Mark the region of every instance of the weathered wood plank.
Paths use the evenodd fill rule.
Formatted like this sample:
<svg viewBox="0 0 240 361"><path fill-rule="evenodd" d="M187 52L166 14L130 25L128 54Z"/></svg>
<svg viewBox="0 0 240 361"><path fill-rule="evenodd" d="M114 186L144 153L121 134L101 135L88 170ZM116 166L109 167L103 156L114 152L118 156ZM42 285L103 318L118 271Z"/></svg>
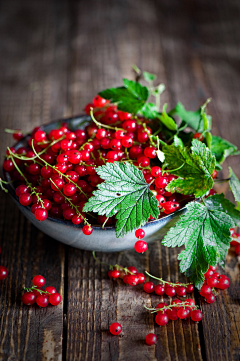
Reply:
<svg viewBox="0 0 240 361"><path fill-rule="evenodd" d="M67 15L68 3L60 4L52 2L38 2L34 4L28 1L1 2L0 23L0 34L1 71L0 78L1 87L0 106L1 118L0 145L1 159L7 146L13 143L11 135L4 134L4 128L19 128L29 132L33 127L64 115L67 100L66 93L67 76L68 32L69 24ZM22 304L21 299L23 286L31 287L31 279L37 274L42 274L46 279L46 285L53 285L64 296L64 267L65 257L64 246L41 233L28 222L19 211L9 196L1 192L1 214L0 221L1 236L0 243L2 250L0 262L9 269L9 275L6 280L0 282L0 360L62 360L63 312L63 298L61 304L57 307L49 306L43 310L37 306L29 307Z"/></svg>

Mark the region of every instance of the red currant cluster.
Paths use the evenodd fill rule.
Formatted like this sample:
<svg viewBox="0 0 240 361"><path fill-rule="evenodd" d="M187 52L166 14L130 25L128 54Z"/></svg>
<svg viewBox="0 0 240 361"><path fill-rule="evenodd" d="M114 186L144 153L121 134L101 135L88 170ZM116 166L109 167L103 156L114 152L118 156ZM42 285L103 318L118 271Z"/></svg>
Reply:
<svg viewBox="0 0 240 361"><path fill-rule="evenodd" d="M155 321L159 326L163 326L167 324L170 318L170 320L185 319L191 317L192 321L198 322L202 320L202 313L195 304L195 301L192 299L188 299L183 302L179 299L175 299L168 306L166 303L162 302L157 305L155 309L148 309L150 310L157 313L156 318L155 316Z"/></svg>
<svg viewBox="0 0 240 361"><path fill-rule="evenodd" d="M42 275L38 275L33 278L32 282L34 286L30 288L24 288L25 292L22 297L22 302L26 305L30 306L34 304L36 302L38 306L42 307L46 307L49 303L53 305L53 306L57 306L61 301L61 295L57 292L55 288L51 286L46 287L45 290L42 290L42 286L43 287L45 283L45 279Z"/></svg>
<svg viewBox="0 0 240 361"><path fill-rule="evenodd" d="M137 269L135 267L131 266L124 268L123 267L119 265L115 265L114 267L110 265L111 268L113 268L113 270L109 270L108 272L108 276L111 278L119 278L123 280L123 282L132 286L136 286L136 285L144 283L145 279L145 275L143 273L139 273Z"/></svg>
<svg viewBox="0 0 240 361"><path fill-rule="evenodd" d="M134 247L136 251L136 252L141 253L145 252L148 248L148 243L141 239L145 236L145 231L141 229L139 229L135 231L135 235L138 240L135 244Z"/></svg>
<svg viewBox="0 0 240 361"><path fill-rule="evenodd" d="M205 299L207 303L214 303L215 301L215 295L216 293L215 288L225 290L223 289L227 289L230 285L230 280L227 276L223 275L221 275L216 271L217 267L215 266L209 266L208 270L205 274L205 280L203 285L201 288L200 293Z"/></svg>
<svg viewBox="0 0 240 361"><path fill-rule="evenodd" d="M230 230L232 239L231 243L230 243L232 247L235 247L235 252L238 257L240 254L240 234L236 233L234 228L233 228L231 229Z"/></svg>
<svg viewBox="0 0 240 361"><path fill-rule="evenodd" d="M62 123L61 129L53 129L47 134L39 127L35 128L28 139L28 147L8 148L3 166L4 170L11 174L11 179L16 181L16 194L19 198L19 202L24 206L31 206L31 210L38 221L43 221L49 216L71 220L73 224L78 225L84 222L83 233L87 235L92 234L92 227L85 217L83 210L85 203L102 180L96 173L96 167L115 161L130 162L142 171L146 182L150 184L150 188L157 198L161 212L160 217L173 212L180 208L180 202L186 203L192 197L167 192L165 188L171 180L175 179L175 176L163 171L157 164L157 147L152 137L152 129L148 126L149 120L137 117L131 114L117 110L117 107L99 96L95 96L92 104L88 104L85 109L87 114L91 113L93 121L83 129L71 131L66 123ZM109 218L102 216L94 217L94 214L88 214L88 219L92 224L111 225L115 223L115 217ZM140 232L135 246L136 252L143 252L147 247L146 242L142 241ZM16 130L14 134L16 139Z"/></svg>
<svg viewBox="0 0 240 361"><path fill-rule="evenodd" d="M192 293L194 289L194 288L193 284L189 284L173 283L165 281L161 279L158 280L162 280L160 284L154 285L154 283L150 281L145 283L143 287L145 292L150 293L151 293L155 292L156 294L161 296L165 294L170 297L174 297L176 295L182 297L186 297L187 292L188 293ZM152 277L154 276L149 275Z"/></svg>
<svg viewBox="0 0 240 361"><path fill-rule="evenodd" d="M0 266L0 280L1 280L5 279L8 275L8 269L5 267L1 265ZM0 248L0 255L1 253L1 246Z"/></svg>

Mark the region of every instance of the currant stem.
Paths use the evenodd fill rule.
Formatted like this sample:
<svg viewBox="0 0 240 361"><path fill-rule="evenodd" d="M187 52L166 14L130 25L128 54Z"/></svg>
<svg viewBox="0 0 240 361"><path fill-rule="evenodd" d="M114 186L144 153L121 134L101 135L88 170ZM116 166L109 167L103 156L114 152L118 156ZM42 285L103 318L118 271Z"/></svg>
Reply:
<svg viewBox="0 0 240 361"><path fill-rule="evenodd" d="M152 275L146 271L145 272L148 276L157 280L158 280L164 284L162 285L168 284L174 287L175 286L183 286L185 287L191 284L192 283L183 284L185 283L173 283L168 281L164 281L162 278L158 278Z"/></svg>
<svg viewBox="0 0 240 361"><path fill-rule="evenodd" d="M153 313L161 311L165 311L167 309L178 308L183 307L185 309L187 307L192 309L190 310L194 309L198 309L198 306L196 305L191 305L187 303L183 302L181 303L177 303L171 304L167 306L165 306L162 308L149 308L146 306L144 306L144 308L150 311L153 311L150 313Z"/></svg>
<svg viewBox="0 0 240 361"><path fill-rule="evenodd" d="M94 118L93 109L92 107L90 110L90 115L94 123L100 128L105 127L105 128L117 131L117 130L121 130L125 131L124 130L123 128L113 127L103 124L97 121L95 117Z"/></svg>
<svg viewBox="0 0 240 361"><path fill-rule="evenodd" d="M24 287L23 290L27 292L30 292L34 290L38 291L41 295L42 293L51 295L51 293L46 291L44 291L40 289L37 288L37 286L31 286L33 287L29 288Z"/></svg>

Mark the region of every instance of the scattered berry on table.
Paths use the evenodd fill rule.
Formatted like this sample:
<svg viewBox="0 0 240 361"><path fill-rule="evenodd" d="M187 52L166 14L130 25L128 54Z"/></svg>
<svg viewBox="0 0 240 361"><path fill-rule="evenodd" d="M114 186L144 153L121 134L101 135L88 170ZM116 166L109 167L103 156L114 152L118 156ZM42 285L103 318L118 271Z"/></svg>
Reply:
<svg viewBox="0 0 240 361"><path fill-rule="evenodd" d="M109 329L111 334L114 335L118 335L120 334L122 330L122 326L118 323L114 322L116 323L113 323L111 324Z"/></svg>

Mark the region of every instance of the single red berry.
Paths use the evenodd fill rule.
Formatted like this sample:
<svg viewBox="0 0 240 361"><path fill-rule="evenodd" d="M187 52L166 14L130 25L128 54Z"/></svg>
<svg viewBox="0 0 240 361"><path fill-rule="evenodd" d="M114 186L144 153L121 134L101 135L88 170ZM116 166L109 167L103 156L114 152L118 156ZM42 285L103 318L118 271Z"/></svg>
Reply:
<svg viewBox="0 0 240 361"><path fill-rule="evenodd" d="M153 292L155 287L153 282L149 282L151 281L144 283L144 286L143 287L145 292L147 293L151 293Z"/></svg>
<svg viewBox="0 0 240 361"><path fill-rule="evenodd" d="M205 279L209 278L209 277L213 276L214 272L212 269L208 269L208 270L204 275Z"/></svg>
<svg viewBox="0 0 240 361"><path fill-rule="evenodd" d="M155 335L156 334L150 333L146 335L146 339L145 340L147 345L151 346L151 345L155 344L157 340L157 336Z"/></svg>
<svg viewBox="0 0 240 361"><path fill-rule="evenodd" d="M157 166L154 166L151 170L151 175L155 177L157 177L161 176L162 172L161 168Z"/></svg>
<svg viewBox="0 0 240 361"><path fill-rule="evenodd" d="M34 138L36 142L44 142L42 141L46 140L47 136L45 132L41 130L39 130L34 134Z"/></svg>
<svg viewBox="0 0 240 361"><path fill-rule="evenodd" d="M158 188L165 188L168 184L169 182L168 177L164 176L160 176L155 179L155 183Z"/></svg>
<svg viewBox="0 0 240 361"><path fill-rule="evenodd" d="M133 145L133 141L131 137L127 136L125 136L121 139L123 140L121 141L123 146L127 148L131 147Z"/></svg>
<svg viewBox="0 0 240 361"><path fill-rule="evenodd" d="M219 282L217 288L222 289L222 290L227 289L230 285L230 280L229 278L225 276L221 276L219 279Z"/></svg>
<svg viewBox="0 0 240 361"><path fill-rule="evenodd" d="M135 249L137 253L141 253L145 252L148 248L148 246L147 242L146 242L142 240L140 242L140 240L136 242L134 246Z"/></svg>
<svg viewBox="0 0 240 361"><path fill-rule="evenodd" d="M186 308L184 309L185 308L180 308L177 312L177 314L180 319L184 319L187 318L190 312L190 310Z"/></svg>
<svg viewBox="0 0 240 361"><path fill-rule="evenodd" d="M77 225L82 223L83 222L83 218L80 216L78 216L77 214L73 216L72 219L71 218L73 224Z"/></svg>
<svg viewBox="0 0 240 361"><path fill-rule="evenodd" d="M164 203L166 203L166 200L164 196L159 194L160 195L156 195L156 199L158 200L159 206L160 208L164 207Z"/></svg>
<svg viewBox="0 0 240 361"><path fill-rule="evenodd" d="M177 288L176 286L176 294L181 297L184 297L186 295L187 291L186 287L182 286L178 286Z"/></svg>
<svg viewBox="0 0 240 361"><path fill-rule="evenodd" d="M215 302L215 295L214 294L210 294L206 296L206 302L210 304Z"/></svg>
<svg viewBox="0 0 240 361"><path fill-rule="evenodd" d="M15 167L11 159L8 159L3 162L3 167L5 171L10 172L13 170L14 170Z"/></svg>
<svg viewBox="0 0 240 361"><path fill-rule="evenodd" d="M34 292L27 292L23 294L22 298L22 302L26 305L30 306L34 304L36 300L36 296Z"/></svg>
<svg viewBox="0 0 240 361"><path fill-rule="evenodd" d="M113 270L112 273L112 277L115 278L119 278L120 274L120 271L118 270Z"/></svg>
<svg viewBox="0 0 240 361"><path fill-rule="evenodd" d="M0 265L0 280L1 280L5 279L8 275L8 269L5 267Z"/></svg>
<svg viewBox="0 0 240 361"><path fill-rule="evenodd" d="M195 133L193 137L194 139L198 139L199 141L203 141L204 138L202 134L198 132L196 133Z"/></svg>
<svg viewBox="0 0 240 361"><path fill-rule="evenodd" d="M42 287L43 287L45 283L45 278L43 276L39 275L38 275L34 277L32 281L33 285L39 287L37 288Z"/></svg>
<svg viewBox="0 0 240 361"><path fill-rule="evenodd" d="M125 112L121 111L118 111L118 116L121 122L122 121L128 120L132 118L132 114L130 113Z"/></svg>
<svg viewBox="0 0 240 361"><path fill-rule="evenodd" d="M195 301L192 299L186 299L185 302L185 304L187 304L191 306L194 306L195 305Z"/></svg>
<svg viewBox="0 0 240 361"><path fill-rule="evenodd" d="M127 284L128 284L128 278L129 276L128 275L124 275L123 278L123 282Z"/></svg>
<svg viewBox="0 0 240 361"><path fill-rule="evenodd" d="M16 189L15 192L18 197L22 194L24 193L28 193L29 191L28 187L24 184L21 184L23 185L19 185Z"/></svg>
<svg viewBox="0 0 240 361"><path fill-rule="evenodd" d="M188 286L187 284L186 290L187 288L187 293L192 293L194 290L194 285L190 284Z"/></svg>
<svg viewBox="0 0 240 361"><path fill-rule="evenodd" d="M213 270L215 272L217 270L217 266L213 266L209 265L209 269Z"/></svg>
<svg viewBox="0 0 240 361"><path fill-rule="evenodd" d="M168 305L164 302L159 302L161 303L157 304L156 309L161 309L166 308L164 307ZM158 312L165 313L166 309L165 309L161 311Z"/></svg>
<svg viewBox="0 0 240 361"><path fill-rule="evenodd" d="M203 297L205 297L210 294L212 293L212 288L209 286L205 284L203 284L203 286L201 288L200 292Z"/></svg>
<svg viewBox="0 0 240 361"><path fill-rule="evenodd" d="M141 156L138 158L138 162L139 166L143 167L144 168L149 166L150 164L150 159L145 156Z"/></svg>
<svg viewBox="0 0 240 361"><path fill-rule="evenodd" d="M136 238L140 238L140 239L144 238L145 234L145 231L142 229L137 229L135 232L135 234Z"/></svg>
<svg viewBox="0 0 240 361"><path fill-rule="evenodd" d="M109 329L111 334L114 335L118 335L120 334L122 330L122 326L118 323L114 322L116 323L113 323L111 324Z"/></svg>
<svg viewBox="0 0 240 361"><path fill-rule="evenodd" d="M176 289L174 287L168 286L166 287L165 288L165 293L170 297L174 297L176 293Z"/></svg>
<svg viewBox="0 0 240 361"><path fill-rule="evenodd" d="M165 287L163 285L159 284L155 286L154 290L157 295L163 295L165 292Z"/></svg>
<svg viewBox="0 0 240 361"><path fill-rule="evenodd" d="M48 305L49 301L49 297L47 295L43 294L36 297L36 302L38 305L38 306L42 307L46 307Z"/></svg>
<svg viewBox="0 0 240 361"><path fill-rule="evenodd" d="M193 321L197 322L201 321L203 316L201 311L199 310L194 310L192 311L190 316Z"/></svg>
<svg viewBox="0 0 240 361"><path fill-rule="evenodd" d="M32 195L31 197L30 193L22 193L24 194L20 194L19 198L19 202L24 206L27 206L31 204L32 200Z"/></svg>
<svg viewBox="0 0 240 361"><path fill-rule="evenodd" d="M157 155L157 149L151 146L150 147L146 147L144 150L144 155L149 158L154 159Z"/></svg>
<svg viewBox="0 0 240 361"><path fill-rule="evenodd" d="M42 208L38 208L37 210L36 208L35 214L34 212L35 218L39 221L43 221L47 219L48 215L48 213L46 209Z"/></svg>
<svg viewBox="0 0 240 361"><path fill-rule="evenodd" d="M217 287L217 286L219 282L219 281L215 275L213 275L213 276L207 279L207 284L211 287Z"/></svg>
<svg viewBox="0 0 240 361"><path fill-rule="evenodd" d="M138 273L138 272L137 268L133 266L130 266L126 268L130 271L130 272L134 274Z"/></svg>
<svg viewBox="0 0 240 361"><path fill-rule="evenodd" d="M12 134L13 138L18 141L22 139L24 136L21 131L16 131L16 132Z"/></svg>
<svg viewBox="0 0 240 361"><path fill-rule="evenodd" d="M52 305L57 306L61 301L61 295L59 293L56 293L49 295L49 301Z"/></svg>
<svg viewBox="0 0 240 361"><path fill-rule="evenodd" d="M139 280L137 275L128 275L128 284L132 286L136 286L138 284L138 280Z"/></svg>
<svg viewBox="0 0 240 361"><path fill-rule="evenodd" d="M64 185L63 188L63 193L67 196L71 196L75 194L77 190L76 186L74 186L76 185L72 183L68 183Z"/></svg>
<svg viewBox="0 0 240 361"><path fill-rule="evenodd" d="M158 325L163 326L167 324L169 320L169 316L168 318L167 314L163 314L159 312L158 312L155 318L155 321Z"/></svg>
<svg viewBox="0 0 240 361"><path fill-rule="evenodd" d="M49 286L45 288L45 292L47 292L51 294L55 294L57 291L55 290L57 289L51 286Z"/></svg>
<svg viewBox="0 0 240 361"><path fill-rule="evenodd" d="M93 232L93 228L91 226L85 225L82 230L85 235L89 235Z"/></svg>
<svg viewBox="0 0 240 361"><path fill-rule="evenodd" d="M109 101L105 99L98 95L96 95L93 99L93 103L94 107L102 107L106 105L108 102L109 104Z"/></svg>
<svg viewBox="0 0 240 361"><path fill-rule="evenodd" d="M145 275L142 273L136 273L136 275L138 278L138 284L141 284L145 282Z"/></svg>

